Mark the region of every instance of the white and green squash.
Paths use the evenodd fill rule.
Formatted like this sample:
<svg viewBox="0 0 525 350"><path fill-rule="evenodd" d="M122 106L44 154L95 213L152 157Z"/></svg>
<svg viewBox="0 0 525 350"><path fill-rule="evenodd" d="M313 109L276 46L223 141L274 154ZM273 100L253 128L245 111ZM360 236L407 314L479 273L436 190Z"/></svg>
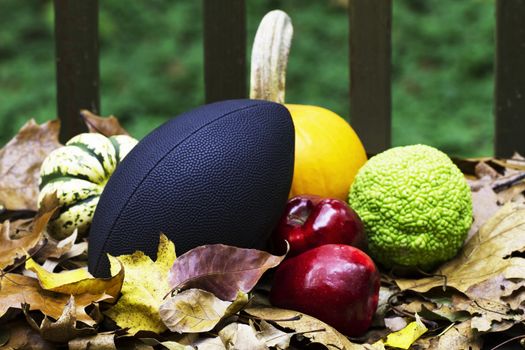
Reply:
<svg viewBox="0 0 525 350"><path fill-rule="evenodd" d="M100 196L107 182L120 162L139 141L127 135L119 135L108 137L95 133L82 133L69 140L66 145L55 150L49 154L42 164L40 172L40 192L38 201L40 206L47 195L56 193L59 203L58 215L49 222L48 229L50 236L56 239L62 239L71 235L76 228L80 237L85 236L89 229Z"/></svg>

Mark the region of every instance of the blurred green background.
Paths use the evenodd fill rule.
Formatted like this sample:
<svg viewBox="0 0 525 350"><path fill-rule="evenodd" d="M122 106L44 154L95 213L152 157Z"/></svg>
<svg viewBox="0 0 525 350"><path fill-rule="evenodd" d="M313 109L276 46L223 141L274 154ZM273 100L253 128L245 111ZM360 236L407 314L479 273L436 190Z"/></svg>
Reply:
<svg viewBox="0 0 525 350"><path fill-rule="evenodd" d="M453 155L466 156L492 155L493 137L493 104L494 0L395 0L394 5L393 32L393 145L420 143L433 145ZM115 114L133 135L140 138L170 117L201 104L204 100L201 1L192 0L180 1L159 0L141 1L104 0L100 2L101 72L101 107L103 115ZM348 114L348 27L345 0L315 1L285 0L247 0L249 52L258 21L268 11L278 7L289 13L294 23L295 33L287 76L287 101L324 106L351 120ZM29 117L40 122L56 118L55 75L53 29L53 10L51 1L36 1L0 0L0 144L6 143Z"/></svg>

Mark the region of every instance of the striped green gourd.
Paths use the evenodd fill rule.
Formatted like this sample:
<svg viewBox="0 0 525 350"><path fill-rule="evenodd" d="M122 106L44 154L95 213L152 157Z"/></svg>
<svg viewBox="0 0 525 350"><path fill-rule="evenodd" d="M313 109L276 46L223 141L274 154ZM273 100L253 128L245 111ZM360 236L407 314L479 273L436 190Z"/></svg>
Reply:
<svg viewBox="0 0 525 350"><path fill-rule="evenodd" d="M62 239L71 235L76 228L80 237L87 234L99 198L107 182L119 163L137 143L135 139L126 135L120 135L108 137L95 133L82 133L69 140L66 145L55 150L49 154L42 164L40 172L40 192L38 201L40 206L45 196L56 192L59 203L58 215L49 222L48 229L50 236L56 239Z"/></svg>

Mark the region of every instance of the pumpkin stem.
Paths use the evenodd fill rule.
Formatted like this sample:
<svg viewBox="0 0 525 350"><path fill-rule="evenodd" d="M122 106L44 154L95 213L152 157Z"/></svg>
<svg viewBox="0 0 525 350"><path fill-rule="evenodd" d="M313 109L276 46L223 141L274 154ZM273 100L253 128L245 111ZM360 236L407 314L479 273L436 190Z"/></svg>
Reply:
<svg viewBox="0 0 525 350"><path fill-rule="evenodd" d="M280 10L273 10L265 15L261 21L257 30L252 48L251 63L251 67L250 98L268 100L280 103L284 103L285 93L285 80L286 71L293 32L293 28L290 17L284 12Z"/></svg>

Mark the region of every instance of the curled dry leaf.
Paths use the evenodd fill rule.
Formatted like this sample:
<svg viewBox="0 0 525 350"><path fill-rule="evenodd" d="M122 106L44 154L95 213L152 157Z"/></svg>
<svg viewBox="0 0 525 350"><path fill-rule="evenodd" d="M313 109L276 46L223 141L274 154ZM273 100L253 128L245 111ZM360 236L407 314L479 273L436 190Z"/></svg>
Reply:
<svg viewBox="0 0 525 350"><path fill-rule="evenodd" d="M115 265L121 267L109 278L94 278L85 268L81 268L73 270L65 271L58 273L49 272L30 258L25 262L25 268L36 273L40 285L43 289L64 294L77 295L86 293L95 294L100 294L104 293L109 295L116 299L120 292L124 279L124 268L120 262L114 257L109 257L111 262Z"/></svg>
<svg viewBox="0 0 525 350"><path fill-rule="evenodd" d="M39 332L43 339L60 343L65 343L77 337L79 337L96 334L97 330L91 327L77 328L75 299L72 295L65 306L61 316L55 321L50 320L48 317L44 317L40 325L30 316L27 307L23 309L27 320L31 327Z"/></svg>
<svg viewBox="0 0 525 350"><path fill-rule="evenodd" d="M81 115L85 123L88 128L89 132L95 133L99 133L107 137L118 135L130 135L120 124L117 118L112 115L108 117L102 117L94 114L87 110L82 110Z"/></svg>
<svg viewBox="0 0 525 350"><path fill-rule="evenodd" d="M498 195L493 191L492 187L488 183L476 191L472 191L472 195L473 213L474 220L467 237L468 241L482 226L488 220L501 208L498 202Z"/></svg>
<svg viewBox="0 0 525 350"><path fill-rule="evenodd" d="M421 279L395 279L401 290L409 289L419 292L427 292L432 288L445 286L445 280L442 276L446 276L446 286L452 287L475 299L477 294L472 294L478 284L493 279L501 279L508 280L525 278L525 259L518 256L510 256L514 251L523 251L525 247L525 205L521 204L509 203L502 208L489 220L479 230L465 245L457 257L444 264L435 272L435 276Z"/></svg>
<svg viewBox="0 0 525 350"><path fill-rule="evenodd" d="M31 120L23 126L18 133L5 147L0 150L0 202L6 208L10 210L37 210L38 184L41 164L47 155L55 149L61 146L58 140L60 125L58 120L50 121L39 126L34 120Z"/></svg>
<svg viewBox="0 0 525 350"><path fill-rule="evenodd" d="M116 258L124 267L125 275L120 298L116 304L104 313L115 321L121 328L129 328L128 332L133 335L140 331L151 331L157 333L161 333L167 329L160 317L159 309L164 297L170 290L167 279L168 272L176 258L174 245L165 235L161 235L157 255L157 260L154 262L140 250L130 255L123 255ZM111 275L116 274L120 268L115 259L111 259Z"/></svg>
<svg viewBox="0 0 525 350"><path fill-rule="evenodd" d="M244 310L247 314L255 317L278 325L282 327L290 329L298 333L302 333L304 337L308 338L313 342L324 344L329 344L336 348L350 350L365 350L364 346L350 342L347 338L332 327L321 321L305 314L290 310L281 309L270 307L252 307Z"/></svg>
<svg viewBox="0 0 525 350"><path fill-rule="evenodd" d="M275 256L263 251L252 249L239 248L220 244L214 244L197 247L184 254L176 260L169 272L169 282L172 289L193 288L199 288L210 292L223 300L234 300L239 290L246 293L252 289L265 271L280 264L285 256Z"/></svg>
<svg viewBox="0 0 525 350"><path fill-rule="evenodd" d="M58 262L72 258L83 254L87 252L88 245L87 242L83 242L75 243L77 239L78 235L77 229L71 235L67 237L62 240L58 241L51 237L47 237L47 241L45 245L36 253L35 257L37 261L52 259L58 263Z"/></svg>
<svg viewBox="0 0 525 350"><path fill-rule="evenodd" d="M18 274L9 273L2 276L0 288L0 317L4 315L10 308L21 309L23 304L29 304L29 311L37 310L42 312L45 315L57 319L62 315L64 309L70 298L69 295L43 290L36 279ZM96 323L85 311L86 307L94 303L112 298L105 294L85 294L75 296L76 319L92 327Z"/></svg>

